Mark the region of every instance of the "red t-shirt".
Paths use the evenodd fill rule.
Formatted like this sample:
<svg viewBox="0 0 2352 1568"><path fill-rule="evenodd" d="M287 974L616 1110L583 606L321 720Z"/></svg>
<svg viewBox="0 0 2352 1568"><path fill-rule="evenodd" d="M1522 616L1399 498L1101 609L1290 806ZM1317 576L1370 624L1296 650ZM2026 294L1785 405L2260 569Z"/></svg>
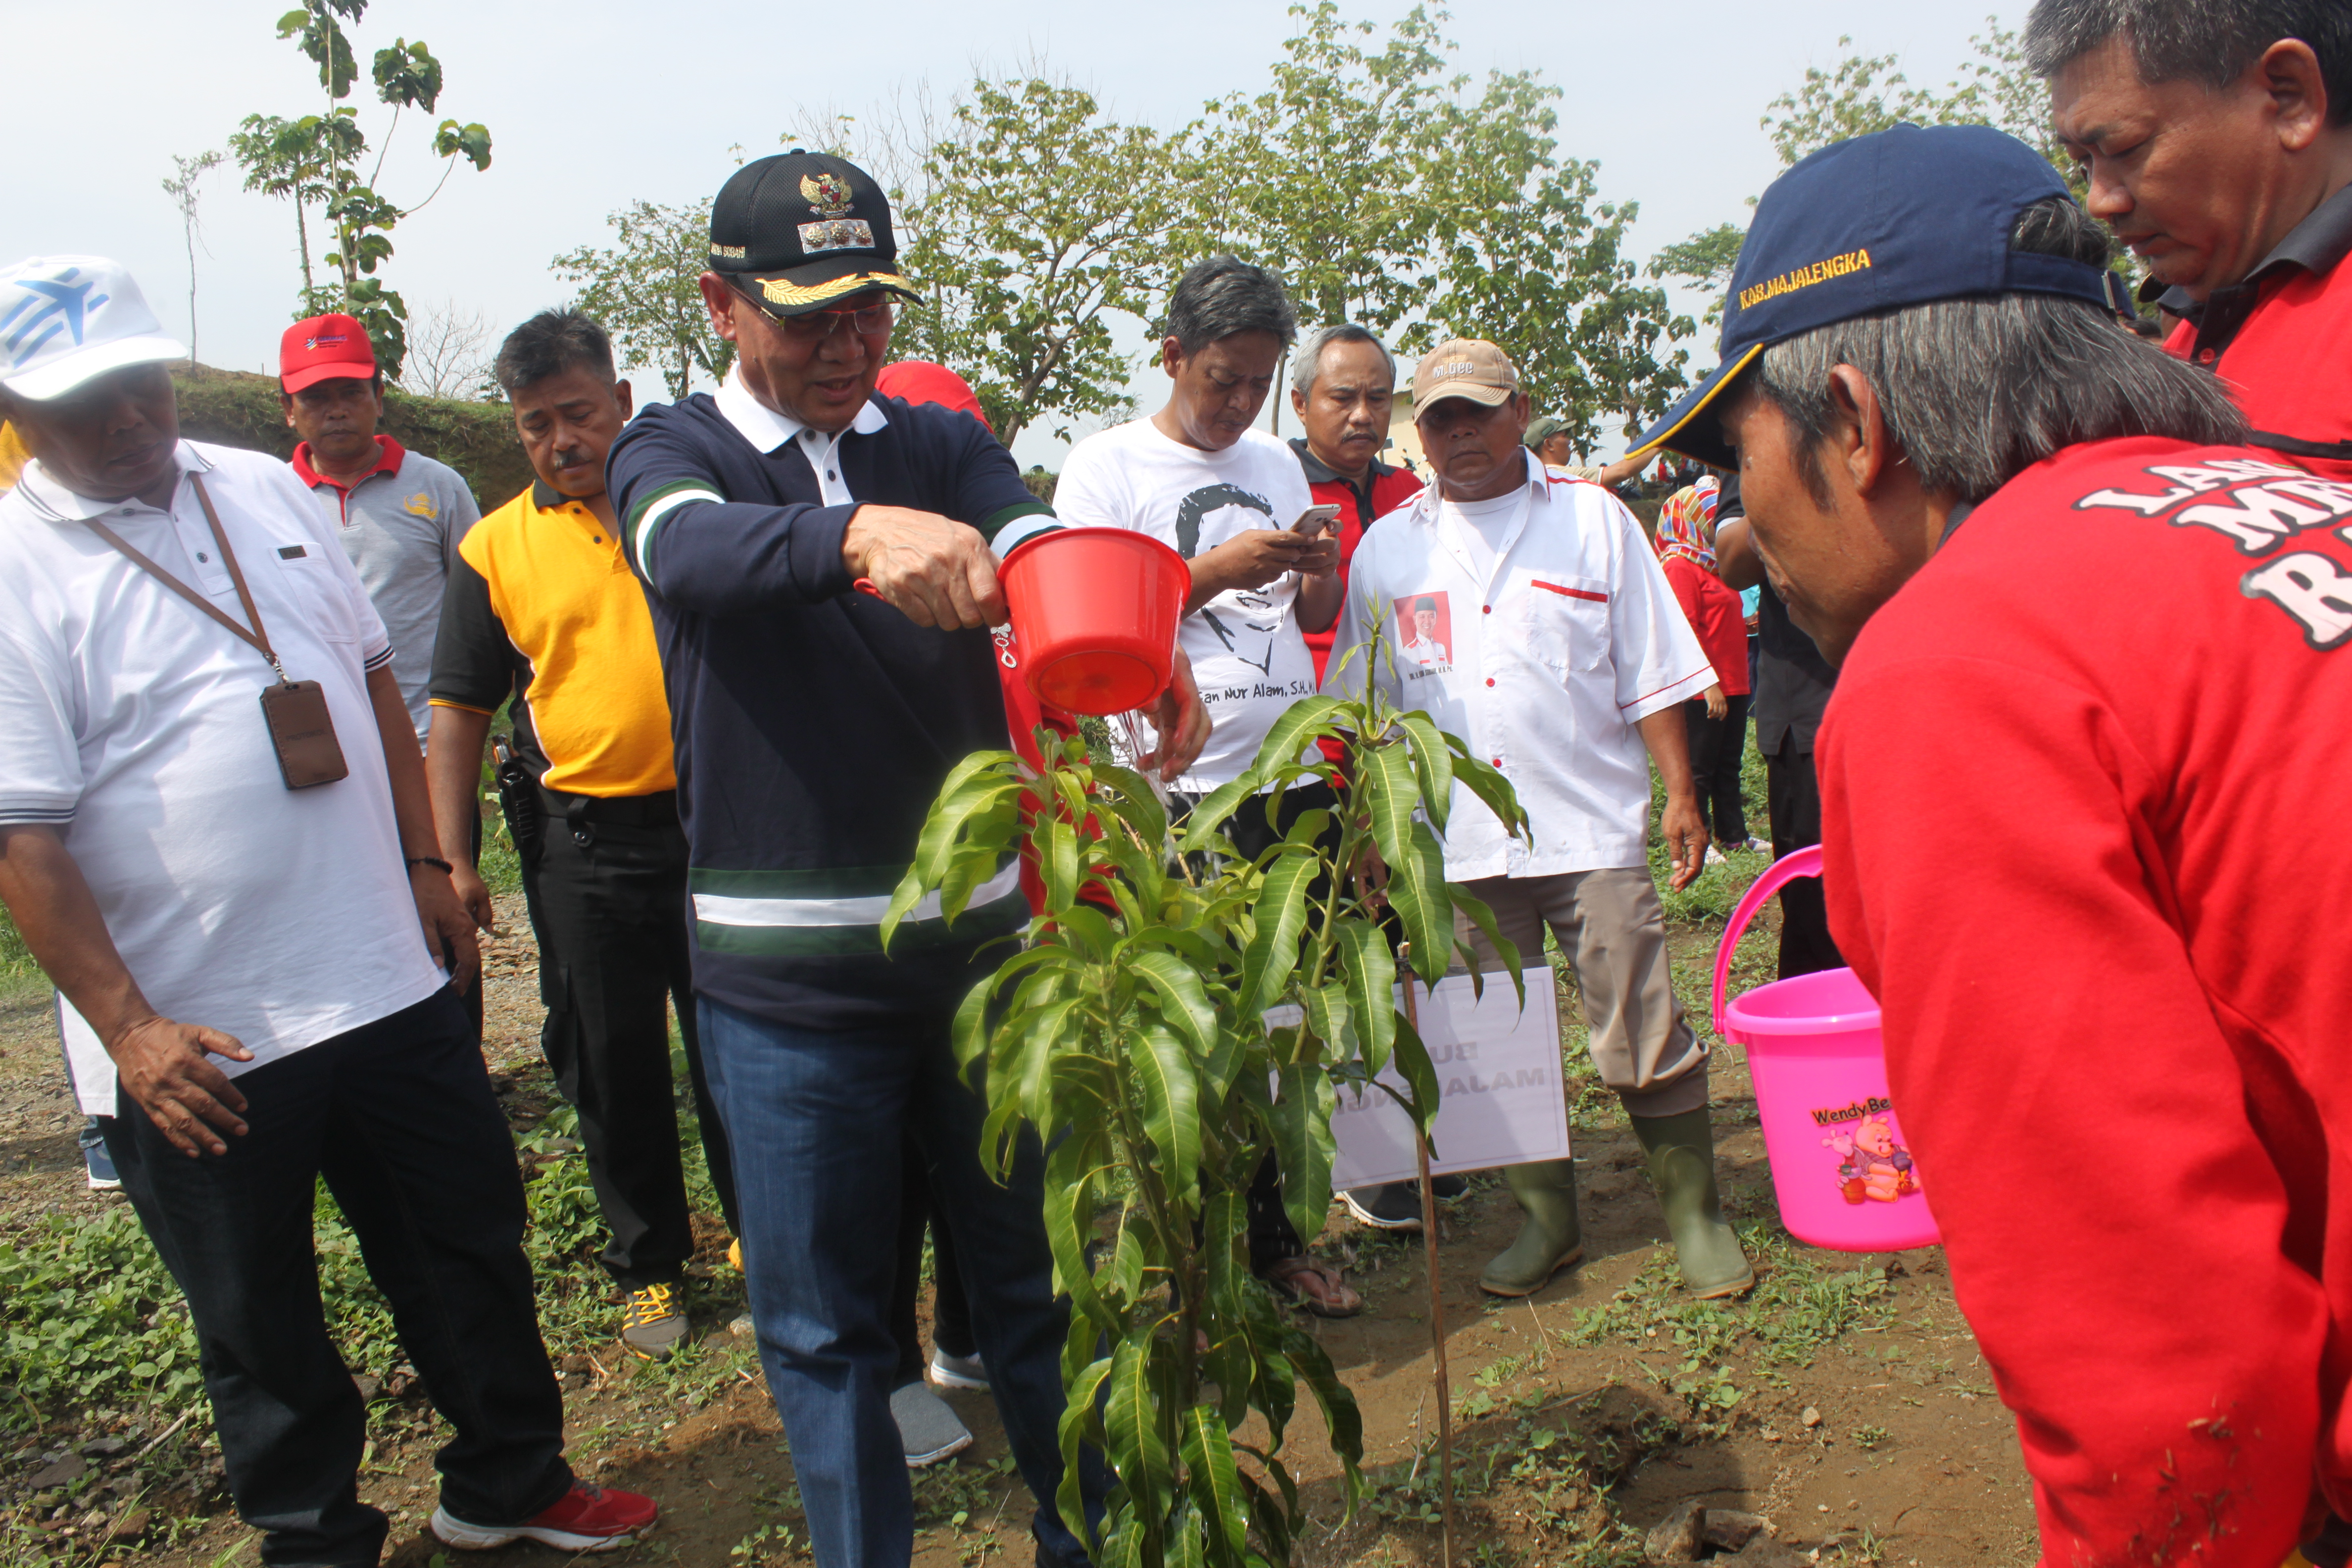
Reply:
<svg viewBox="0 0 2352 1568"><path fill-rule="evenodd" d="M2339 264L2319 275L2297 267L2283 267L2258 285L2258 304L2220 353L2196 349L2197 327L2183 321L2165 344L2168 352L2210 367L2227 384L2251 425L2250 442L2328 478L2352 479L2352 265Z"/></svg>
<svg viewBox="0 0 2352 1568"><path fill-rule="evenodd" d="M1745 614L1739 595L1712 573L1685 555L1666 557L1661 563L1670 587L1696 636L1727 697L1749 694Z"/></svg>
<svg viewBox="0 0 2352 1568"><path fill-rule="evenodd" d="M1818 742L1827 894L1835 941L1883 1005L1890 1082L1946 1241L1957 1296L2019 1421L2048 1564L2194 1563L2211 1568L2275 1568L2292 1547L2315 1479L2339 1514L2352 1515L2352 1440L2343 1398L2352 1373L2352 880L2339 840L2352 805L2352 489L2284 466L2273 453L2139 438L2077 447L2028 470L1983 504L1862 633L1842 672ZM1968 825L1964 845L1921 834L1922 822Z"/></svg>

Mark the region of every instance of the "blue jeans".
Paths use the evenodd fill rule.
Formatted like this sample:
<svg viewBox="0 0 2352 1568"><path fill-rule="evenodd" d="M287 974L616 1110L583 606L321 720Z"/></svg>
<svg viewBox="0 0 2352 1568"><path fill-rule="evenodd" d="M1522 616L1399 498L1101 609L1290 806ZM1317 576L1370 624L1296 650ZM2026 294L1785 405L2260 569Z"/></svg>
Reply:
<svg viewBox="0 0 2352 1568"><path fill-rule="evenodd" d="M904 1568L911 1554L914 1511L902 1445L887 1405L899 1352L889 1322L902 1180L902 1138L916 1144L964 1272L978 1346L1020 1470L1040 1505L1033 1523L1042 1564L1083 1564L1084 1550L1061 1521L1052 1501L1061 1479L1056 1427L1065 1405L1059 1365L1069 1307L1053 1294L1051 1257L1042 1221L1042 1150L1026 1134L1008 1186L989 1179L979 1161L984 1100L958 1079L944 1022L816 1032L751 1015L704 997L698 999L707 1075L733 1152L745 1269L764 1370L785 1428L813 1545L820 1568ZM1088 1464L1089 1509L1099 1508L1100 1471Z"/></svg>
<svg viewBox="0 0 2352 1568"><path fill-rule="evenodd" d="M355 1495L365 1436L364 1404L329 1333L321 1308L313 1244L315 1187L322 1178L358 1237L370 1275L387 1298L402 1345L454 1434L437 1455L443 1504L471 1523L517 1523L561 1500L573 1478L562 1457L562 1400L540 1337L531 1275L521 1244L527 1215L512 1145L462 1004L446 988L424 1002L240 1075L249 1130L221 1155L192 1160L177 1152L124 1093L103 1125L127 1194L190 1305L230 1489L243 1520L264 1532L263 1564L373 1568L388 1530L384 1516Z"/></svg>

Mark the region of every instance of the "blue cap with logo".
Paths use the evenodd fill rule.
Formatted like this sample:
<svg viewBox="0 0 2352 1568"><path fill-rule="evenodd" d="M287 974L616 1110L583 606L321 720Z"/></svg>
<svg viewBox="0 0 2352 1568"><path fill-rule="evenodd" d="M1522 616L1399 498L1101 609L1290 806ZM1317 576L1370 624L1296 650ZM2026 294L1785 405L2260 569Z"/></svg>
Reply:
<svg viewBox="0 0 2352 1568"><path fill-rule="evenodd" d="M2105 270L2068 258L2011 249L2011 237L2021 214L2036 204L2072 194L2051 163L2019 140L1988 127L1903 125L1824 147L1799 163L1765 191L1737 260L1724 318L1718 366L1644 435L1640 451L1662 447L1719 468L1736 467L1737 458L1717 426L1721 396L1769 345L1839 321L1946 299L2021 292L2058 293L2117 311L2130 308L2123 285Z"/></svg>

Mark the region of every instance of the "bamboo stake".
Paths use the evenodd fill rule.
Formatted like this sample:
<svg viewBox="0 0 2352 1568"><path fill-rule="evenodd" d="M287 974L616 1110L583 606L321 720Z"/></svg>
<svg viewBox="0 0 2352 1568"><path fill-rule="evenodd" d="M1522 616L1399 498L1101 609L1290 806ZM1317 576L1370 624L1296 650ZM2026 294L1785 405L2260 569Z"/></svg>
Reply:
<svg viewBox="0 0 2352 1568"><path fill-rule="evenodd" d="M1441 1568L1453 1568L1454 1524L1450 1390L1440 1274L1436 1214L1429 1160L1429 1144L1425 1131L1416 1124L1416 1147L1423 1229L1435 1388L1439 1403L1442 1517ZM1402 977L1406 1017L1417 1035L1419 1030L1413 971L1407 965ZM1399 957L1410 958L1410 943L1402 946Z"/></svg>

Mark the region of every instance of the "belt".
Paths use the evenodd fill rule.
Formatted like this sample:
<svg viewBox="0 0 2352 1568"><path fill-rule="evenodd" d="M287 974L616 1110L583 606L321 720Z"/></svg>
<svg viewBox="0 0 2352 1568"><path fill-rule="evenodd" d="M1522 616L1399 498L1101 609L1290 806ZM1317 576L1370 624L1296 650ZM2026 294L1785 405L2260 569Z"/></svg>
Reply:
<svg viewBox="0 0 2352 1568"><path fill-rule="evenodd" d="M655 826L675 825L678 820L675 790L623 797L597 797L558 791L541 785L538 790L548 816L552 819L625 826Z"/></svg>

